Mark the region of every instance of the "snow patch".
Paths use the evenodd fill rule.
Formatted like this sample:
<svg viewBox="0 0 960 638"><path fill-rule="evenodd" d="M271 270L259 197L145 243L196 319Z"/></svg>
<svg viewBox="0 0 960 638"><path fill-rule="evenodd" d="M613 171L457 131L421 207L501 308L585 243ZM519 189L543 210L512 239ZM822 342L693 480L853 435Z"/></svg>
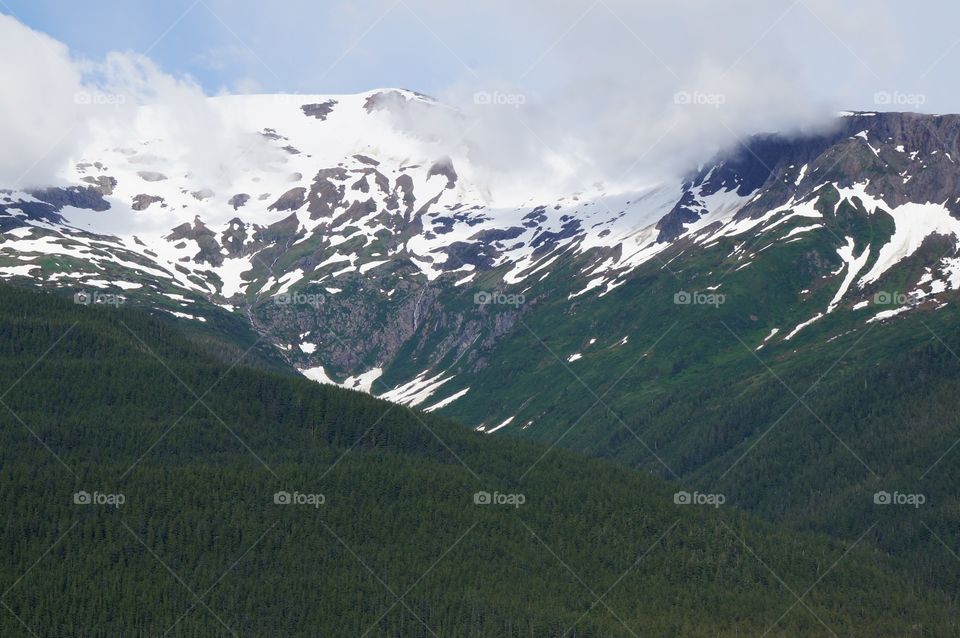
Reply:
<svg viewBox="0 0 960 638"><path fill-rule="evenodd" d="M470 387L468 387L424 409L425 412L432 412L443 408L469 393Z"/></svg>
<svg viewBox="0 0 960 638"><path fill-rule="evenodd" d="M512 416L507 419L498 425L490 429L485 431L486 434L491 434L507 426L512 423L516 416Z"/></svg>

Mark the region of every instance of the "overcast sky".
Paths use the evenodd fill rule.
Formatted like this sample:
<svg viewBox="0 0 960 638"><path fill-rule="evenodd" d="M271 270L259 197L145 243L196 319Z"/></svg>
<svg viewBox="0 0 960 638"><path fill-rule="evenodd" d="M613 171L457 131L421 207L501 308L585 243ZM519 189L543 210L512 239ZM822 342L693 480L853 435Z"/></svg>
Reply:
<svg viewBox="0 0 960 638"><path fill-rule="evenodd" d="M78 2L71 0L2 0L0 11L13 19L0 24L0 71L37 87L7 87L0 97L0 116L49 106L49 92L66 83L129 83L132 65L140 69L137 90L146 99L165 100L165 91L143 91L146 76L175 91L179 104L189 91L202 94L272 92L315 94L357 92L382 87L404 87L428 93L470 111L485 122L472 131L477 142L498 137L502 154L513 159L535 156L545 150L591 168L591 175L612 178L622 172L649 171L666 163L685 164L748 133L810 127L840 109L960 112L960 85L955 80L960 57L960 3L950 0L724 0L486 0L477 3L442 0L279 0L271 3L242 0L139 0ZM48 36L61 63L67 59L79 76L47 59L48 52L9 34L22 26ZM1 127L24 126L23 112ZM508 141L523 139L526 148L511 148ZM36 76L50 76L48 87Z"/></svg>
<svg viewBox="0 0 960 638"><path fill-rule="evenodd" d="M421 0L280 0L271 3L240 0L140 0L77 2L70 0L4 0L0 10L68 45L75 55L97 59L114 50L146 53L168 72L192 74L211 93L223 90L316 93L355 92L383 86L402 86L437 95L458 83L488 77L535 89L554 83L575 52L592 48L621 57L606 61L641 82L646 74L683 73L690 58L713 62L718 67L768 65L801 81L811 98L842 102L850 108L873 109L873 94L880 90L927 95L925 108L940 111L960 111L954 70L960 62L960 3L947 0L905 2L892 0L602 0L487 0L470 3Z"/></svg>

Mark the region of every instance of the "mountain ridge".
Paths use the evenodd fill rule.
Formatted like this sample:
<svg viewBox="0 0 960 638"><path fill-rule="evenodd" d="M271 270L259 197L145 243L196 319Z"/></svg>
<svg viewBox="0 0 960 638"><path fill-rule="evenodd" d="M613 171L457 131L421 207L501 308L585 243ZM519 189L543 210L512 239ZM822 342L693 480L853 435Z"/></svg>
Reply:
<svg viewBox="0 0 960 638"><path fill-rule="evenodd" d="M154 137L137 145L115 146L77 162L71 170L74 186L6 194L0 206L0 276L32 278L53 286L112 290L197 322L211 303L246 317L305 375L428 406L451 399L449 365L483 366L483 357L467 352L471 345L489 349L543 301L543 282L562 261L574 265L564 295L569 303L610 294L648 264L665 265L728 237L743 237L731 268L743 268L756 254L745 249L766 237L788 244L811 232L833 232L850 280L821 313L830 314L848 294L868 301L870 287L934 234L960 235L954 222L960 198L948 196L960 182L955 162L958 116L929 116L906 113L849 113L837 119L832 130L801 138L764 134L720 155L683 181L623 194L582 193L508 209L488 206L467 162L446 154L431 158L431 144L396 129L398 109L406 118L443 105L421 94L387 88L350 96L231 96L211 99L225 119L256 139L256 152L267 148L268 171L246 170L226 189L213 190L184 170L188 158L163 159L164 142L151 118L142 126ZM830 207L856 201L874 211L889 208L895 215L889 247L875 246L871 252L819 221ZM928 297L960 286L960 268L952 261L934 264L919 291ZM485 297L523 299L525 304L476 306L473 300ZM382 329L373 341L362 338L360 328L374 322ZM131 229L112 236L107 231L126 225ZM776 338L793 337L796 326ZM408 363L426 357L417 370Z"/></svg>

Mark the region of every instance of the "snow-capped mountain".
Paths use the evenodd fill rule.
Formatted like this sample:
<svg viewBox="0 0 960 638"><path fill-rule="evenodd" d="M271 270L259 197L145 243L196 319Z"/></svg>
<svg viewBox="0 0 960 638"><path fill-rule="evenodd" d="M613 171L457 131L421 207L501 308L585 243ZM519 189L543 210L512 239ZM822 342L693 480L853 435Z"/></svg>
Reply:
<svg viewBox="0 0 960 638"><path fill-rule="evenodd" d="M470 163L456 157L431 155L431 142L397 129L393 115L415 103L426 118L432 109L447 109L424 96L406 91L388 90L348 96L239 96L211 98L211 105L226 123L259 137L246 151L260 156L272 151L257 167L230 174L227 180L204 180L177 147L164 138L163 119L146 107L140 115L140 139L93 144L64 176L70 186L28 192L3 192L5 255L17 261L4 266L2 272L98 285L111 265L123 267L160 280L164 285L226 301L280 295L300 282L324 283L329 292L336 289L338 278L400 264L431 281L445 274L458 273L461 285L476 277L476 271L511 266L503 281L514 285L532 274L556 248L622 247L623 256L611 262L619 267L636 260L636 249L649 243L650 226L678 194L678 186L624 194L580 193L514 208L492 207L472 176ZM76 270L53 272L28 266L30 253L70 256L81 262ZM294 268L269 274L278 250L304 253ZM106 260L90 251L90 245L111 253Z"/></svg>
<svg viewBox="0 0 960 638"><path fill-rule="evenodd" d="M5 190L0 197L0 276L71 289L121 293L187 320L205 321L209 312L237 312L282 351L290 364L315 380L338 383L430 409L445 409L469 398L472 379L496 373L504 358L498 350L536 312L569 313L584 304L624 304L616 291L637 277L674 276L679 287L694 279L712 291L785 246L819 238L813 283L793 292L802 308L817 301L816 290L829 290L829 299L792 325L778 326L759 347L792 340L807 327L840 309L869 312L864 322L892 317L960 287L960 171L957 164L960 116L846 113L826 132L808 137L758 136L695 171L686 181L608 193L602 187L509 205L491 201L486 178L471 164L468 150L446 149L404 122L431 117L457 118L459 114L422 94L390 89L345 96L230 96L209 99L217 124L242 133L246 142L229 157L201 157L178 146L165 114L144 106L137 115L134 139L117 139L114 132L91 144L64 174L64 185L28 191ZM923 267L889 292L898 303L876 308L882 282L920 253ZM579 366L584 352L563 354ZM931 258L923 249L934 244L943 250ZM512 422L483 422L488 431ZM701 260L723 250L708 268ZM629 334L606 336L625 343Z"/></svg>

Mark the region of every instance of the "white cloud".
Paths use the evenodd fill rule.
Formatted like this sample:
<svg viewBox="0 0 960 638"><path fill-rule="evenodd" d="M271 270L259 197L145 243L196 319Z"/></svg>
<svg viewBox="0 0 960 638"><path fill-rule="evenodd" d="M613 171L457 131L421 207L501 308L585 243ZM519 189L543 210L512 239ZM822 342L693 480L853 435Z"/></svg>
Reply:
<svg viewBox="0 0 960 638"><path fill-rule="evenodd" d="M73 149L85 127L85 116L77 101L85 96L80 70L65 46L45 35L27 28L9 16L0 14L0 73L4 86L0 93L0 134L5 150L0 156L0 181L4 186L37 184L48 181Z"/></svg>
<svg viewBox="0 0 960 638"><path fill-rule="evenodd" d="M75 59L63 44L41 33L32 30L7 15L0 15L0 75L6 84L0 94L0 136L7 151L0 156L0 183L4 187L28 188L56 183L71 161L79 160L78 152L93 139L112 145L129 145L153 136L165 138L167 148L177 149L179 157L201 181L214 188L225 175L275 159L260 136L254 132L236 130L215 113L201 87L189 78L177 78L163 72L153 61L139 54L114 52L101 61Z"/></svg>
<svg viewBox="0 0 960 638"><path fill-rule="evenodd" d="M239 129L226 120L213 107L201 87L189 78L176 78L163 72L154 62L143 56L127 53L111 53L97 68L99 81L111 95L122 96L123 106L110 113L101 112L94 123L98 133L98 140L110 140L117 145L129 144L133 141L163 139L163 148L176 155L163 160L182 163L195 177L196 182L215 189L244 169L258 167L277 159L276 151L270 150L263 137L253 131Z"/></svg>
<svg viewBox="0 0 960 638"><path fill-rule="evenodd" d="M438 0L408 0L407 4L420 20L410 20L407 10L396 10L350 50L341 69L395 46L398 39L413 40L433 69L442 60L456 68L455 80L434 93L444 102L455 105L464 116L406 117L404 123L437 140L438 152L469 154L473 162L487 169L491 187L498 196L581 190L599 181L612 189L648 184L689 170L719 150L753 133L804 130L824 125L835 112L863 99L849 99L852 86L864 100L871 98L878 81L866 68L883 61L886 52L876 43L895 37L885 9L854 0L846 7L832 7L819 0L794 5L757 0L733 0L721 3L692 0L606 0L596 3L579 0L528 0L519 4L496 0L479 5L454 5ZM404 79L411 70L383 55L380 65ZM352 18L362 25L374 20L383 5L371 1L367 15ZM824 78L823 60L830 60L829 79ZM861 19L865 13L877 18L868 24ZM293 43L299 52L312 43ZM847 80L835 81L844 69Z"/></svg>
<svg viewBox="0 0 960 638"><path fill-rule="evenodd" d="M499 193L574 191L601 181L611 188L646 183L688 169L721 148L751 133L815 126L839 108L868 108L876 90L918 93L911 81L945 52L935 37L907 39L920 28L939 33L949 21L903 21L904 6L891 0L806 0L802 2L670 0L535 0L453 4L442 0L335 0L325 4L294 0L281 12L260 3L209 0L169 34L191 70L207 80L207 93L222 85L238 93L261 88L313 94L399 85L429 92L458 107L463 115L436 111L426 118L411 113L404 122L436 139L437 154L470 155ZM144 57L115 53L96 63L75 61L61 44L4 17L0 18L0 68L9 84L0 100L0 133L22 152L0 159L0 182L10 185L30 165L29 180L50 179L91 127L130 139L146 125L132 106L154 102L152 126L166 126L193 165L212 180L244 163L269 161L255 139L228 128L207 107L202 88L188 78L169 76ZM93 103L79 110L72 97L83 90ZM473 97L483 90L494 103L478 105ZM188 26L205 24L202 39ZM111 96L123 96L124 104L109 104ZM939 68L951 69L948 57Z"/></svg>

